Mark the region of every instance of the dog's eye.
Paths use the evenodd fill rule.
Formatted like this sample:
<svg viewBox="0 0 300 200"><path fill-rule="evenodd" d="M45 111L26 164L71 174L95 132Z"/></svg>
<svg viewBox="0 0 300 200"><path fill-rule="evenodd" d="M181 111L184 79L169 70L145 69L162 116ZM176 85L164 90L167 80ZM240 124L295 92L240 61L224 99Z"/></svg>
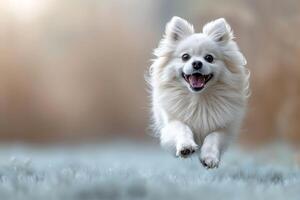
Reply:
<svg viewBox="0 0 300 200"><path fill-rule="evenodd" d="M214 59L212 55L209 54L204 57L204 58L207 62L212 63Z"/></svg>
<svg viewBox="0 0 300 200"><path fill-rule="evenodd" d="M181 58L182 58L183 61L188 61L190 59L190 55L186 53L184 54L183 54Z"/></svg>

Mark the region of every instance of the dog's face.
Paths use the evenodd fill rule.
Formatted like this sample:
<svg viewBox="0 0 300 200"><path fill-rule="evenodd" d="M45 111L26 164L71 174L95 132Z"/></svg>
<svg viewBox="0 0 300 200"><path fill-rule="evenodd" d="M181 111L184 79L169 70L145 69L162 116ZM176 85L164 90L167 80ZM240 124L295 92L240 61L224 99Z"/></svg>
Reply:
<svg viewBox="0 0 300 200"><path fill-rule="evenodd" d="M202 34L194 34L182 41L177 47L173 55L174 57L171 61L172 65L177 72L178 79L182 81L192 92L200 92L214 82L225 67L225 65L222 60L220 54L219 50L214 42L208 37Z"/></svg>
<svg viewBox="0 0 300 200"><path fill-rule="evenodd" d="M170 58L163 70L163 76L167 79L174 80L186 86L191 92L196 93L200 92L217 82L220 79L225 77L221 75L226 74L226 79L230 79L230 74L234 71L233 67L245 65L245 60L243 56L239 51L234 41L232 41L233 36L230 28L226 21L222 18L211 22L205 25L202 33L194 33L193 26L186 21L178 17L173 17L171 21L167 24L165 37L161 42L159 48L156 49L155 54L159 57L166 57ZM231 80L222 80L226 82Z"/></svg>

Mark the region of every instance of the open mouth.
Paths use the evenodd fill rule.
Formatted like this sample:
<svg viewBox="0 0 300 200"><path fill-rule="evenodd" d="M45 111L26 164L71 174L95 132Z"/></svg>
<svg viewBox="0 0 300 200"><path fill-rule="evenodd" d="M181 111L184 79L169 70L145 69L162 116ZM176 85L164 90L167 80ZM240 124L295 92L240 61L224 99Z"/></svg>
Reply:
<svg viewBox="0 0 300 200"><path fill-rule="evenodd" d="M213 76L213 74L209 74L205 75L200 73L186 74L182 73L182 75L186 82L190 85L191 89L195 91L199 91L203 89L208 82L210 81Z"/></svg>

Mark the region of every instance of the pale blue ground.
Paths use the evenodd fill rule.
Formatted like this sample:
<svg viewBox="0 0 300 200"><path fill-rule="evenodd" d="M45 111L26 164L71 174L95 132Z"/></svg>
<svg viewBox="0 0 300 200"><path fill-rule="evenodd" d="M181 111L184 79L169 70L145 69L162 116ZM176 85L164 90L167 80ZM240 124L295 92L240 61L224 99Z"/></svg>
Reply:
<svg viewBox="0 0 300 200"><path fill-rule="evenodd" d="M20 199L41 200L59 199L63 200L92 199L110 199L114 200L123 199L133 200L150 199L156 200L161 199L169 200L174 199L228 199L233 200L252 199L270 199L275 200L284 199L293 200L300 199L300 169L293 164L291 151L286 148L271 148L262 155L246 154L236 149L231 149L225 156L218 170L206 170L199 163L196 157L187 160L177 159L162 150L157 146L119 142L111 144L63 148L34 148L14 146L0 148L0 200L16 200Z"/></svg>

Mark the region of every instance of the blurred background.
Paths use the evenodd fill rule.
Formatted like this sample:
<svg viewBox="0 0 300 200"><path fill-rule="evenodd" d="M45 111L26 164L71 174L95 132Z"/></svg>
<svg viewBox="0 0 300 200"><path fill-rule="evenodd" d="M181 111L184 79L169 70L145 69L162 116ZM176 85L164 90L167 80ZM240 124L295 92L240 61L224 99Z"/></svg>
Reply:
<svg viewBox="0 0 300 200"><path fill-rule="evenodd" d="M293 144L300 143L300 41L299 37L300 23L300 1L296 0L226 0L213 1L205 0L151 0L145 1L133 0L0 0L0 142L26 142L38 144L51 143L79 143L93 141L102 141L128 138L147 141L154 139L149 134L150 103L144 76L151 63L152 51L157 45L164 31L165 24L175 15L182 17L194 24L196 31L201 31L204 24L209 21L224 16L234 29L237 42L248 61L248 67L251 71L251 87L252 93L247 117L243 126L240 142L252 146L280 140Z"/></svg>

